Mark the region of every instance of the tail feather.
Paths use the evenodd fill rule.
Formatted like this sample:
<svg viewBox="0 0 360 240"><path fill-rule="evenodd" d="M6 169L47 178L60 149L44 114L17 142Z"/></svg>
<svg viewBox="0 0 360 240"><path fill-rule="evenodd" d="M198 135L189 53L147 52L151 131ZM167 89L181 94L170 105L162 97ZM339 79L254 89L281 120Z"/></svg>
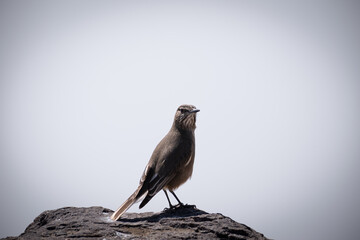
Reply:
<svg viewBox="0 0 360 240"><path fill-rule="evenodd" d="M133 204L137 201L140 196L138 196L139 191L140 189L140 185L139 187L124 203L112 214L111 219L115 221L119 219Z"/></svg>

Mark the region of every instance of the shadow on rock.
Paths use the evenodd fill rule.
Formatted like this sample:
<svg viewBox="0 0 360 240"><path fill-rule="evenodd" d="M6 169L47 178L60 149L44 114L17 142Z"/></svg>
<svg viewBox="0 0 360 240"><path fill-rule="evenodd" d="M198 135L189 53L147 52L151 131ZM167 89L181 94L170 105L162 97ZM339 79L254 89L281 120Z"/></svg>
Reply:
<svg viewBox="0 0 360 240"><path fill-rule="evenodd" d="M178 205L173 208L165 208L162 212L150 215L150 216L143 217L125 218L121 218L116 221L121 222L140 222L144 221L151 222L159 222L161 219L166 218L170 218L189 217L196 216L204 214L207 214L207 212L197 209L195 205L184 205L182 206Z"/></svg>

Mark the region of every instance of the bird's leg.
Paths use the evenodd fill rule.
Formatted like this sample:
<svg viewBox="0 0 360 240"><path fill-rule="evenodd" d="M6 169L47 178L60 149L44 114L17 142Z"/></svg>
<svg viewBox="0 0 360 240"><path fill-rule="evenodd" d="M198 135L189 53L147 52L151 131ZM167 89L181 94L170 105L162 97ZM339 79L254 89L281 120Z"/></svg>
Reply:
<svg viewBox="0 0 360 240"><path fill-rule="evenodd" d="M173 191L169 190L173 195L176 199L181 207L185 206L184 205L179 199Z"/></svg>
<svg viewBox="0 0 360 240"><path fill-rule="evenodd" d="M163 190L167 198L169 204L169 208L171 209L175 208L174 207L171 203L166 190L164 188Z"/></svg>

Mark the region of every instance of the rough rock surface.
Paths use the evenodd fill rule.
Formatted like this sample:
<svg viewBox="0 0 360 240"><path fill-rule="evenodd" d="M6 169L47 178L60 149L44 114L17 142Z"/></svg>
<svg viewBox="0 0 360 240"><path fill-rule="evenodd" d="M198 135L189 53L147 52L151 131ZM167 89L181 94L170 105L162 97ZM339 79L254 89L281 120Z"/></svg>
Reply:
<svg viewBox="0 0 360 240"><path fill-rule="evenodd" d="M101 207L78 208L72 207L67 207L55 210L46 211L41 214L26 228L25 232L18 237L11 237L5 238L6 240L41 239L133 239L240 239L263 240L268 239L263 235L248 227L220 214L210 214L191 206L181 207L171 210L165 210L159 213L126 213L119 221L113 221L109 218L114 211Z"/></svg>

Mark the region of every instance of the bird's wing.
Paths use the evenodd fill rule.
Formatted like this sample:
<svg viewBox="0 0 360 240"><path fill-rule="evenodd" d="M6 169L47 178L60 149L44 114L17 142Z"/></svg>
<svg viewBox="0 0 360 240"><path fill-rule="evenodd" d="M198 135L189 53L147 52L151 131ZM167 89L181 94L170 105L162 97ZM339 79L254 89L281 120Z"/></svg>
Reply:
<svg viewBox="0 0 360 240"><path fill-rule="evenodd" d="M174 177L174 174L172 173L165 176L164 175L160 175L157 173L155 173L147 184L147 192L146 196L139 206L139 208L141 208L147 204L152 198L154 196L161 190L162 190L165 185Z"/></svg>

